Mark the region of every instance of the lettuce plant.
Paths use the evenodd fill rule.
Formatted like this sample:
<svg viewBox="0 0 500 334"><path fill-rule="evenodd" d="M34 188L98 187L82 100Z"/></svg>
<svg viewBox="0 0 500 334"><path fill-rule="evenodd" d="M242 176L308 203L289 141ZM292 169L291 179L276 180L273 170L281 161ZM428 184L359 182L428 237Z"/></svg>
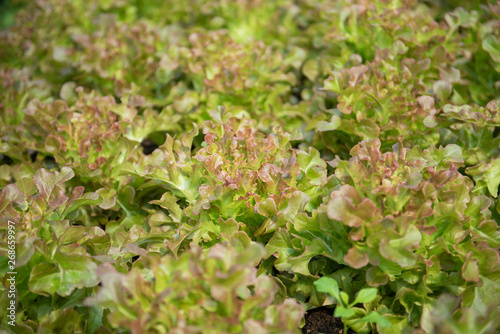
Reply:
<svg viewBox="0 0 500 334"><path fill-rule="evenodd" d="M94 296L86 298L83 302L86 306L103 308L110 311L108 319L113 327L125 330L129 329L152 333L180 333L184 332L203 333L263 333L267 332L298 333L298 325L303 314L303 310L297 302L277 294L278 286L272 277L261 275L257 277L256 265L265 253L262 246L252 242L247 238L236 237L229 245L216 244L207 252L195 247L178 258L169 255L161 257L148 255L135 263L131 271L126 274L119 273L109 264L103 264L96 270L103 284ZM271 304L278 298L279 303Z"/></svg>
<svg viewBox="0 0 500 334"><path fill-rule="evenodd" d="M335 309L335 316L340 318L345 319L346 324L350 324L357 332L365 332L367 329L365 323L375 323L383 327L391 327L391 323L375 311L368 313L361 308L353 307L357 304L368 304L377 298L377 288L366 288L359 290L355 299L352 303L349 303L349 295L343 291L340 291L337 281L331 278L325 276L314 282L314 284L319 292L329 293L338 303ZM347 331L347 327L345 326L343 331Z"/></svg>
<svg viewBox="0 0 500 334"><path fill-rule="evenodd" d="M500 5L494 1L336 0L219 1L205 0L159 1L87 0L11 0L17 14L0 12L0 22L11 22L0 31L0 327L1 333L298 333L311 318L307 311L325 306L348 327L360 333L495 333L499 331L500 289L500 202L497 197L500 180L498 88L500 84ZM12 272L16 271L15 329L7 319ZM13 239L16 243L14 270L10 266Z"/></svg>

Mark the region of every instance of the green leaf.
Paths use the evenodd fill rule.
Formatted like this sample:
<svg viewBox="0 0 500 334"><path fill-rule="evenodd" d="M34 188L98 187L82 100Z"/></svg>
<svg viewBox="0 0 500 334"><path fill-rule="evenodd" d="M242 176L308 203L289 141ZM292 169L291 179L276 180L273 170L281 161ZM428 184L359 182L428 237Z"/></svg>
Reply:
<svg viewBox="0 0 500 334"><path fill-rule="evenodd" d="M71 168L67 167L62 167L60 172L49 173L45 168L41 168L37 171L33 177L33 181L38 189L41 195L44 199L48 201L56 185L64 182L69 180L75 176L74 172Z"/></svg>
<svg viewBox="0 0 500 334"><path fill-rule="evenodd" d="M319 121L317 124L317 130L321 132L330 131L331 131L335 130L339 128L341 124L341 120L339 116L337 115L332 115L330 122L323 121Z"/></svg>
<svg viewBox="0 0 500 334"><path fill-rule="evenodd" d="M352 187L348 185L343 185L339 191L333 191L332 198L328 203L327 210L328 216L332 219L338 220L350 227L357 227L374 220L380 219L380 211L369 198L364 198L359 201L359 193Z"/></svg>
<svg viewBox="0 0 500 334"><path fill-rule="evenodd" d="M87 325L88 323L88 331L91 333L95 333L102 325L103 318L104 312L104 308L99 306L92 306L90 307L89 308L89 319Z"/></svg>
<svg viewBox="0 0 500 334"><path fill-rule="evenodd" d="M26 197L31 196L35 194L37 189L36 185L35 184L31 178L20 178L16 183L16 184Z"/></svg>
<svg viewBox="0 0 500 334"><path fill-rule="evenodd" d="M413 224L407 227L402 236L394 236L384 238L380 244L380 252L385 258L397 263L403 268L412 266L417 262L417 257L413 251L415 249L419 246L422 236L421 232Z"/></svg>
<svg viewBox="0 0 500 334"><path fill-rule="evenodd" d="M17 185L13 184L9 184L0 191L0 212L4 210L11 202L14 202L20 204L26 201L25 196L24 196L22 191L19 189Z"/></svg>
<svg viewBox="0 0 500 334"><path fill-rule="evenodd" d="M500 184L500 158L498 159L491 159L489 163L486 164L482 163L475 166L467 168L466 171L467 174L473 176L474 180L477 182L476 187L478 187L482 185L486 185L488 190L491 195L496 198L498 195L498 188Z"/></svg>
<svg viewBox="0 0 500 334"><path fill-rule="evenodd" d="M345 305L349 305L349 296L346 292L342 291L341 290L340 295L344 306Z"/></svg>
<svg viewBox="0 0 500 334"><path fill-rule="evenodd" d="M474 254L470 253L467 258L462 267L462 277L463 277L465 281L469 281L478 282L479 280L479 272L478 261L472 257L473 255Z"/></svg>
<svg viewBox="0 0 500 334"><path fill-rule="evenodd" d="M302 66L302 72L312 83L321 72L319 68L318 61L315 59L308 59Z"/></svg>
<svg viewBox="0 0 500 334"><path fill-rule="evenodd" d="M151 204L155 204L160 206L163 208L168 209L174 221L179 222L182 216L182 211L181 209L177 203L178 199L170 193L169 192L165 192L162 196L160 200L155 200L148 202Z"/></svg>
<svg viewBox="0 0 500 334"><path fill-rule="evenodd" d="M35 266L32 270L30 277L29 284L30 291L40 294L44 295L46 293L50 294L54 294L60 287L60 270L57 264L51 263L40 263Z"/></svg>
<svg viewBox="0 0 500 334"><path fill-rule="evenodd" d="M80 194L76 194L75 190L79 187L75 187L72 198L68 202L64 210L59 219L64 219L70 213L74 211L78 208L85 205L98 205L102 203L102 198L96 193L91 192L87 193L82 196L80 192ZM81 191L83 191L83 187L81 187Z"/></svg>
<svg viewBox="0 0 500 334"><path fill-rule="evenodd" d="M377 312L373 311L364 317L358 320L358 322L361 322L374 323L381 327L382 328L388 328L392 327L392 323Z"/></svg>
<svg viewBox="0 0 500 334"><path fill-rule="evenodd" d="M94 287L98 282L98 278L94 272L97 267L95 263L86 255L84 249L75 244L73 244L65 248L69 252L57 250L53 258L55 263L41 263L35 266L32 271L29 282L29 288L33 293L42 294L52 294L56 293L62 296L69 296L75 288Z"/></svg>
<svg viewBox="0 0 500 334"><path fill-rule="evenodd" d="M335 317L340 318L350 318L356 315L356 313L353 309L342 307L344 306L338 306L335 308L334 315Z"/></svg>
<svg viewBox="0 0 500 334"><path fill-rule="evenodd" d="M96 192L102 199L102 203L99 204L99 207L104 208L102 209L108 210L114 207L116 203L116 197L115 199L116 190L109 188L101 188L96 191Z"/></svg>
<svg viewBox="0 0 500 334"><path fill-rule="evenodd" d="M276 269L284 271L286 270L290 270L292 265L289 261L289 258L295 255L298 255L292 243L288 230L282 228L278 228L274 233L272 237L269 241L265 246L266 252L266 257L276 254L278 259L275 263Z"/></svg>
<svg viewBox="0 0 500 334"><path fill-rule="evenodd" d="M342 305L342 299L341 299L339 287L337 281L329 277L324 276L314 282L317 291L327 293L334 297L340 305L341 303Z"/></svg>
<svg viewBox="0 0 500 334"><path fill-rule="evenodd" d="M272 218L277 214L277 210L275 201L271 198L267 198L267 199L263 201L256 204L255 209L256 212L265 217Z"/></svg>
<svg viewBox="0 0 500 334"><path fill-rule="evenodd" d="M309 153L302 151L297 152L297 161L299 164L300 168L305 174L309 180L309 185L319 185L325 182L327 173L326 168L326 163L320 156L319 152L313 148L309 148Z"/></svg>
<svg viewBox="0 0 500 334"><path fill-rule="evenodd" d="M354 302L350 305L353 306L358 303L369 303L374 300L377 296L377 289L375 288L364 288L366 289L361 289L356 296Z"/></svg>
<svg viewBox="0 0 500 334"><path fill-rule="evenodd" d="M462 7L458 7L452 12L446 14L445 19L446 23L452 28L458 28L459 26L466 27L472 27L476 24L479 17L479 12L472 10L468 11Z"/></svg>
<svg viewBox="0 0 500 334"><path fill-rule="evenodd" d="M438 80L433 84L433 88L437 96L441 102L442 103L448 99L452 92L452 87L451 83L442 80Z"/></svg>
<svg viewBox="0 0 500 334"><path fill-rule="evenodd" d="M62 333L76 333L76 328L81 317L77 311L73 309L68 308L63 310L59 309L52 311L48 318L47 318L39 325L37 333L43 334Z"/></svg>
<svg viewBox="0 0 500 334"><path fill-rule="evenodd" d="M367 265L369 261L369 259L367 253L359 250L355 247L351 248L350 248L347 254L344 258L345 262L350 266L355 269L359 269Z"/></svg>
<svg viewBox="0 0 500 334"><path fill-rule="evenodd" d="M295 191L292 195L288 202L286 207L278 213L277 218L277 222L281 227L281 224L290 222L292 224L295 218L298 213L303 211L310 199L304 192L300 191Z"/></svg>
<svg viewBox="0 0 500 334"><path fill-rule="evenodd" d="M366 280L368 285L372 286L376 286L385 285L388 281L388 275L381 270L377 267L372 267L367 270L366 275Z"/></svg>
<svg viewBox="0 0 500 334"><path fill-rule="evenodd" d="M493 35L488 35L487 37L483 39L482 44L483 49L488 52L490 56L495 62L500 63L500 44L498 41L497 37Z"/></svg>

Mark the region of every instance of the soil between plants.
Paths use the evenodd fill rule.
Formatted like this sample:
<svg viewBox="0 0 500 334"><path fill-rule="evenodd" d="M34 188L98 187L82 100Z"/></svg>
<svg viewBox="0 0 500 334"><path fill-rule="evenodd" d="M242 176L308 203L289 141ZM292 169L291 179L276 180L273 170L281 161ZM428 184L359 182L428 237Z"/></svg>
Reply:
<svg viewBox="0 0 500 334"><path fill-rule="evenodd" d="M323 307L318 308L307 311L305 318L305 324L302 330L303 334L347 334L354 334L356 333L349 329L346 333L344 331L344 326L340 318L333 317L334 309Z"/></svg>

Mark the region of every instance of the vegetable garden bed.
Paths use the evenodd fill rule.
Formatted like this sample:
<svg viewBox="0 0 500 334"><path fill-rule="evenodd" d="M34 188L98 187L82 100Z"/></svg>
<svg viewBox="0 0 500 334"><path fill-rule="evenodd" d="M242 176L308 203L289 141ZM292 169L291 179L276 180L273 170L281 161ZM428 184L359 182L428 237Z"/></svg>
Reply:
<svg viewBox="0 0 500 334"><path fill-rule="evenodd" d="M498 333L500 329L500 201L500 109L498 105L500 82L500 3L495 1L337 0L146 1L138 0L21 0L1 3L0 61L0 333L309 333L429 333Z"/></svg>

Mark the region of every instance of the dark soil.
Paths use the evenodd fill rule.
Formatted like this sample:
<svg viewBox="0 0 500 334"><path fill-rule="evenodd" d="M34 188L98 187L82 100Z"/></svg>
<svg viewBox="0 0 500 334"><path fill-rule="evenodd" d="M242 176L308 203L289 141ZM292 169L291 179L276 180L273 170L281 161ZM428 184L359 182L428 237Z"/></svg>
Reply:
<svg viewBox="0 0 500 334"><path fill-rule="evenodd" d="M333 317L334 310L330 308L322 307L314 309L308 311L305 316L305 325L302 329L302 334L345 334L344 329L344 325L340 318ZM349 329L346 334L355 334L356 333Z"/></svg>
<svg viewBox="0 0 500 334"><path fill-rule="evenodd" d="M146 155L148 155L152 154L155 149L159 147L159 146L149 139L146 139L141 142L141 145L143 149L143 153Z"/></svg>

